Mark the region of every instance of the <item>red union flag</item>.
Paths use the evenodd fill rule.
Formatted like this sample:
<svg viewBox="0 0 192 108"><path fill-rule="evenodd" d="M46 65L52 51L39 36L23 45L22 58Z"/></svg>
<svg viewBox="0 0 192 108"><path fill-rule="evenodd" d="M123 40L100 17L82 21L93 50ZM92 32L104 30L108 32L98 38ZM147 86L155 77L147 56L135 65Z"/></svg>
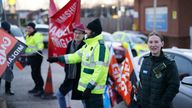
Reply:
<svg viewBox="0 0 192 108"><path fill-rule="evenodd" d="M114 53L113 48L110 49L111 55L111 61L109 67L109 73L110 77L112 77L114 81L115 87L117 88L117 92L120 94L124 101L128 104L131 102L129 88L127 87L126 80L121 76L124 76L119 69L119 65L116 60Z"/></svg>
<svg viewBox="0 0 192 108"><path fill-rule="evenodd" d="M67 45L69 41L71 41L73 39L73 35L72 30L73 29L72 25L80 22L80 0L70 0L63 8L58 11L52 16L50 17L49 30L49 39L48 52L48 56L59 56L65 54Z"/></svg>
<svg viewBox="0 0 192 108"><path fill-rule="evenodd" d="M133 58L129 45L127 51L126 49L125 59L123 63L122 62L123 66L121 78L122 81L125 82L129 96L128 94L125 101L126 102L128 106L134 106L135 103L136 105L137 90L136 86L137 82L137 78L135 72L134 73L134 68L132 60L132 56Z"/></svg>
<svg viewBox="0 0 192 108"><path fill-rule="evenodd" d="M127 91L128 94L126 98L130 98L126 100L125 101L129 106L131 102L131 94L132 88L132 84L130 80L130 75L132 75L133 71L133 64L131 60L131 57L128 51L126 49L125 59L123 63L122 62L123 66L122 72L121 79L126 85Z"/></svg>
<svg viewBox="0 0 192 108"><path fill-rule="evenodd" d="M50 0L49 13L48 12L50 18L52 16L57 12L56 4L55 6L54 0Z"/></svg>
<svg viewBox="0 0 192 108"><path fill-rule="evenodd" d="M48 13L49 21L49 31L51 27L50 26L54 24L53 18L52 20L51 17L56 13L58 9L57 9L55 4L54 1L55 0L50 0L50 4ZM49 32L48 45L48 55L49 57L53 55L52 53L53 51L53 47L52 49L53 45L51 38L52 36Z"/></svg>
<svg viewBox="0 0 192 108"><path fill-rule="evenodd" d="M19 41L12 36L6 32L4 30L0 29L0 77L1 77L3 73L7 70L10 65L13 64L20 55L26 48L27 46L23 43Z"/></svg>

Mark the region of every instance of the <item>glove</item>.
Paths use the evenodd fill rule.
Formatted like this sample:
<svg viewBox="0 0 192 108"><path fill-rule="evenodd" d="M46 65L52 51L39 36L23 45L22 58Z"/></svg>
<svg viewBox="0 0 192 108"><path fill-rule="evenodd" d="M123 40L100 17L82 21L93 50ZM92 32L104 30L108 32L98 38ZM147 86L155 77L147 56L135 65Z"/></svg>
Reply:
<svg viewBox="0 0 192 108"><path fill-rule="evenodd" d="M59 61L58 57L50 57L46 60L51 63L56 62L57 62Z"/></svg>
<svg viewBox="0 0 192 108"><path fill-rule="evenodd" d="M86 88L82 95L84 99L88 99L91 93L91 89L87 88Z"/></svg>

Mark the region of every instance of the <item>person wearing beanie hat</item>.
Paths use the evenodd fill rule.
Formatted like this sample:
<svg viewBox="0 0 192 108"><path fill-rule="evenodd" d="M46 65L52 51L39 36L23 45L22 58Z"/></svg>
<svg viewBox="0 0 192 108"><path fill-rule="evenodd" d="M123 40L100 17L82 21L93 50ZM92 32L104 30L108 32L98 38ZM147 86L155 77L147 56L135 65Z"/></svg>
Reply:
<svg viewBox="0 0 192 108"><path fill-rule="evenodd" d="M14 94L11 90L11 81L5 81L5 93L8 95L14 95ZM6 21L3 21L1 24L1 28L7 32L7 33L11 34L10 29L11 29L11 25ZM13 71L12 73L13 69L13 64L9 66L9 72L7 71L2 75L2 79L4 77L13 77ZM0 79L0 85L1 83L1 77Z"/></svg>
<svg viewBox="0 0 192 108"><path fill-rule="evenodd" d="M31 22L30 23L29 22L27 26L29 26L33 28L34 30L36 26L35 23Z"/></svg>
<svg viewBox="0 0 192 108"><path fill-rule="evenodd" d="M94 20L87 25L86 33L87 33L88 38L94 37L100 34L101 34L102 30L102 28L100 20L98 18Z"/></svg>
<svg viewBox="0 0 192 108"><path fill-rule="evenodd" d="M35 24L31 22L29 23L28 24L26 28L27 33L25 34L27 34L26 39L26 44L28 47L25 51L27 58L29 62L29 64L31 67L32 73L31 71L32 78L35 84L34 88L28 91L28 93L34 94L34 96L38 96L40 97L45 94L44 93L43 87L44 83L43 78L41 74L41 66L43 59L42 55L40 54L42 54L42 50L44 49L43 39L43 35L41 33L37 32L35 28Z"/></svg>
<svg viewBox="0 0 192 108"><path fill-rule="evenodd" d="M71 54L67 54L63 56L55 57L50 57L46 60L51 63L56 62L60 62L66 64L72 64L81 62L80 78L78 82L78 90L82 92L82 97L85 104L85 108L104 108L103 100L104 88L105 87L108 73L109 58L110 58L109 50L105 45L103 40L103 36L101 35L102 29L101 24L99 19L96 19L88 24L86 29L85 32L86 32L88 37L84 40L85 44L85 45L75 52Z"/></svg>
<svg viewBox="0 0 192 108"><path fill-rule="evenodd" d="M35 25L36 27L35 23L31 22L27 24L27 28L26 31L27 29L27 34L30 36L34 35L37 31L36 30Z"/></svg>

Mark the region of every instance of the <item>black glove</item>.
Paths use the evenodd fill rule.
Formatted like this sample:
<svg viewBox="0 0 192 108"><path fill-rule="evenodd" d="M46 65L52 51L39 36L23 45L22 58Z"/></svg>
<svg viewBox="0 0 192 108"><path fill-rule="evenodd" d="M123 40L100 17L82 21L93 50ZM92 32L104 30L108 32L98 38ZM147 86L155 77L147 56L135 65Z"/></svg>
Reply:
<svg viewBox="0 0 192 108"><path fill-rule="evenodd" d="M57 62L59 61L58 57L50 57L46 60L51 63L56 62Z"/></svg>
<svg viewBox="0 0 192 108"><path fill-rule="evenodd" d="M86 88L82 95L84 99L88 99L91 93L91 89L87 88Z"/></svg>

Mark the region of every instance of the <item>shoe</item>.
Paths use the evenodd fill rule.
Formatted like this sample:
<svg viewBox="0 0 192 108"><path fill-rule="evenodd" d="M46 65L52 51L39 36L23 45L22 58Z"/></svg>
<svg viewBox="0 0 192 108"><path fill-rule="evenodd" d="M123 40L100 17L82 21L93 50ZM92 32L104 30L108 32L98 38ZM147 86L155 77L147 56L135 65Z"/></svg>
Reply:
<svg viewBox="0 0 192 108"><path fill-rule="evenodd" d="M14 93L13 92L9 90L10 91L6 91L5 94L10 95L14 95Z"/></svg>
<svg viewBox="0 0 192 108"><path fill-rule="evenodd" d="M38 90L36 89L31 89L33 90L30 90L27 92L33 94L38 92Z"/></svg>
<svg viewBox="0 0 192 108"><path fill-rule="evenodd" d="M44 95L44 91L42 90L37 91L36 94L35 92L33 96L40 97L43 95Z"/></svg>

